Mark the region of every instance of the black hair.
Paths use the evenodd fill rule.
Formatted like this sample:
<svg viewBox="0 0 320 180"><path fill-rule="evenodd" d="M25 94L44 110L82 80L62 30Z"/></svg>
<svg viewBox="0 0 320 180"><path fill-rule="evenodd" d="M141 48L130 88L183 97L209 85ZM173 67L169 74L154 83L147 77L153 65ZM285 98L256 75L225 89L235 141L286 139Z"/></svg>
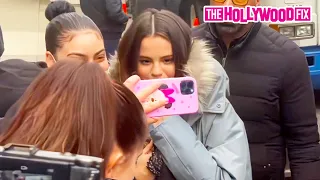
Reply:
<svg viewBox="0 0 320 180"><path fill-rule="evenodd" d="M45 17L50 21L56 17L57 16L65 13L69 13L76 12L75 7L70 3L66 1L59 0L57 1L51 2L47 7L45 11Z"/></svg>
<svg viewBox="0 0 320 180"><path fill-rule="evenodd" d="M46 9L45 14L46 18L50 21L46 28L45 37L46 46L46 50L50 52L55 56L58 48L60 48L63 46L63 42L73 34L69 33L73 31L86 30L92 30L98 32L102 37L100 30L92 20L87 16L76 13L74 6L68 2L59 0L50 3Z"/></svg>
<svg viewBox="0 0 320 180"><path fill-rule="evenodd" d="M183 67L187 62L191 49L192 43L191 28L185 21L175 14L173 12L165 10L147 9L136 18L128 29L123 36L119 44L118 56L120 63L120 81L125 80L135 72L136 72L138 59L139 58L140 50L141 43L144 38L148 36L157 35L162 37L168 40L172 44L173 59L175 63L176 67L176 76L179 77L184 76L182 71Z"/></svg>

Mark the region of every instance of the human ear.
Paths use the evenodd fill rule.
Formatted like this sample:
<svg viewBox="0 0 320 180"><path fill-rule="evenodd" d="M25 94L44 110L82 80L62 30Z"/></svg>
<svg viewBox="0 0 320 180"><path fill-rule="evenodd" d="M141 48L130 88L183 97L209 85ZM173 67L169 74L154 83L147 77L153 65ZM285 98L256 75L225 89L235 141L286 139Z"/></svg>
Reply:
<svg viewBox="0 0 320 180"><path fill-rule="evenodd" d="M123 153L120 149L116 148L115 149L111 155L108 161L108 163L105 170L105 174L106 178L114 178L118 176L120 172L121 175L122 164L125 163L126 158L125 157Z"/></svg>
<svg viewBox="0 0 320 180"><path fill-rule="evenodd" d="M47 51L46 50L46 54L45 52L47 66L50 67L54 65L56 61L54 57L51 52Z"/></svg>

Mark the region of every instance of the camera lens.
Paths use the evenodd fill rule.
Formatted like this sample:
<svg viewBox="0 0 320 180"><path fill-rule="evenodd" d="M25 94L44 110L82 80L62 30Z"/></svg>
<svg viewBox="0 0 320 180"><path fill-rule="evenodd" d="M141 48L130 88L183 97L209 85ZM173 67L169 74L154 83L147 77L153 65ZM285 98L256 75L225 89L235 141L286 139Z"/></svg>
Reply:
<svg viewBox="0 0 320 180"><path fill-rule="evenodd" d="M186 81L182 81L181 84L181 88L184 89L187 87L187 82Z"/></svg>
<svg viewBox="0 0 320 180"><path fill-rule="evenodd" d="M194 85L193 81L189 81L187 84L188 89L189 88L192 88L193 90L193 85Z"/></svg>
<svg viewBox="0 0 320 180"><path fill-rule="evenodd" d="M186 94L192 94L193 93L193 89L187 88L189 89L186 89L185 93L186 91Z"/></svg>
<svg viewBox="0 0 320 180"><path fill-rule="evenodd" d="M194 82L189 80L187 81L182 81L180 84L181 93L184 95L186 95L193 94L194 90Z"/></svg>

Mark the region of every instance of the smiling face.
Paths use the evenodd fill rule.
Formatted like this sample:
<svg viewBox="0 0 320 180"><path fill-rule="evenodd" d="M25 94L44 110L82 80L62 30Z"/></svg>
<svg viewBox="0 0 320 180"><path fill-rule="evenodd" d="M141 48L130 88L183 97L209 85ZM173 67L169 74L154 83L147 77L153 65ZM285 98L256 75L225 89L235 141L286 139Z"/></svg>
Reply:
<svg viewBox="0 0 320 180"><path fill-rule="evenodd" d="M146 37L142 40L140 50L140 55L138 61L137 69L137 73L140 77L140 78L145 80L149 79L170 78L175 77L175 64L173 60L172 46L170 42L166 39L160 36L152 36Z"/></svg>
<svg viewBox="0 0 320 180"><path fill-rule="evenodd" d="M100 66L105 70L107 70L109 66L106 56L103 39L102 39L101 35L96 32L89 30L85 30L87 31L81 31L71 32L71 38L68 38L64 40L63 45L62 47L58 49L56 55L55 55L57 62L59 59L70 58L84 59L90 62L94 62L99 63ZM46 56L47 63L49 67L54 64L54 60L52 55L49 51L48 53L47 51Z"/></svg>

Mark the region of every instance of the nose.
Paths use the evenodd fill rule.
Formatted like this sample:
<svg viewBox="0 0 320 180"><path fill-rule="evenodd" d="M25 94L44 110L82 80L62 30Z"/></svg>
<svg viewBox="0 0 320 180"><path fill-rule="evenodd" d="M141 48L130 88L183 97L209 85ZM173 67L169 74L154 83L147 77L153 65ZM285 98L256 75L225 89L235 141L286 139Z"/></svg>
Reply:
<svg viewBox="0 0 320 180"><path fill-rule="evenodd" d="M153 66L151 74L153 78L161 78L163 74L162 68L158 65L154 65L154 68Z"/></svg>
<svg viewBox="0 0 320 180"><path fill-rule="evenodd" d="M94 59L92 58L87 58L87 61L90 62L94 62Z"/></svg>

